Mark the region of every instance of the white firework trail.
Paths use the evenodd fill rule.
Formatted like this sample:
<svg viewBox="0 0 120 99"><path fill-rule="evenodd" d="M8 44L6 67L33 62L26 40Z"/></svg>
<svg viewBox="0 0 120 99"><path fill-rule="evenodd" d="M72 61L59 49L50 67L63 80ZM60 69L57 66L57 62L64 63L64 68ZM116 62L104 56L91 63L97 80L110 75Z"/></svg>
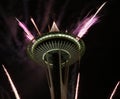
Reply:
<svg viewBox="0 0 120 99"><path fill-rule="evenodd" d="M36 29L39 35L41 35L41 34L33 18L31 18L31 21Z"/></svg>
<svg viewBox="0 0 120 99"><path fill-rule="evenodd" d="M120 81L118 82L117 83L109 99L113 99L113 97L120 83Z"/></svg>
<svg viewBox="0 0 120 99"><path fill-rule="evenodd" d="M80 73L78 73L77 80L76 88L75 95L75 99L79 98L78 97L78 93L79 85L80 77Z"/></svg>
<svg viewBox="0 0 120 99"><path fill-rule="evenodd" d="M16 98L17 99L21 99L14 84L8 72L7 71L7 70L3 64L2 66L7 76L10 83L12 89Z"/></svg>

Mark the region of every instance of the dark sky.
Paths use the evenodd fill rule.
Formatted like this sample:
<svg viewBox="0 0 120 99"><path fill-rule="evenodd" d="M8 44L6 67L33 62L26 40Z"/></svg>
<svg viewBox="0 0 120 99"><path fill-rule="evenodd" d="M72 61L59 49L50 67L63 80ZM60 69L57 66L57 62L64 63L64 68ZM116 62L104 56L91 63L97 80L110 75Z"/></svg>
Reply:
<svg viewBox="0 0 120 99"><path fill-rule="evenodd" d="M43 33L48 31L48 25L52 26L52 21L56 21L61 31L65 31L67 29L69 33L74 29L77 23L85 17L88 13L93 14L100 6L106 0L58 0L11 0L1 0L0 3L0 66L0 99L2 99L2 94L10 98L3 98L4 99L14 99L14 95L12 91L6 76L3 70L2 65L3 64L5 65L13 80L15 84L22 99L50 99L49 91L45 74L45 69L32 61L28 58L26 51L27 44L29 43L25 37L22 29L18 27L15 17L24 22L29 28L36 37L36 31L33 27L30 21L30 17L33 17L41 32ZM117 4L116 0L108 0L108 1L104 8L100 11L99 16L99 22L89 29L88 33L82 38L86 46L86 50L84 55L81 60L80 70L81 74L80 86L79 91L79 99L109 99L111 93L116 84L120 79L120 71L118 65L114 65L113 60L113 40L114 36L118 34L119 27L117 28L116 24L119 20L117 9ZM117 99L119 98L114 98Z"/></svg>

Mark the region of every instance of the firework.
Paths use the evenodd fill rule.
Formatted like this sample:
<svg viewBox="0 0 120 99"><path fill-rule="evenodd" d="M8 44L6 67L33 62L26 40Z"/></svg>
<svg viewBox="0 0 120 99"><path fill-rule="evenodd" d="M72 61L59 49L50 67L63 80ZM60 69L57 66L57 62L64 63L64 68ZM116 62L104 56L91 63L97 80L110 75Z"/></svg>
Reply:
<svg viewBox="0 0 120 99"><path fill-rule="evenodd" d="M76 86L75 99L79 98L78 97L78 92L80 79L80 73L78 73L77 82Z"/></svg>
<svg viewBox="0 0 120 99"><path fill-rule="evenodd" d="M115 94L118 87L120 83L120 81L118 82L117 83L109 99L113 99L114 94Z"/></svg>
<svg viewBox="0 0 120 99"><path fill-rule="evenodd" d="M35 20L34 22L33 18L31 18L31 21L36 29L39 35L41 35L41 34L36 24L35 25Z"/></svg>
<svg viewBox="0 0 120 99"><path fill-rule="evenodd" d="M10 83L12 89L16 98L17 99L21 99L14 84L7 70L3 64L2 66L7 76Z"/></svg>
<svg viewBox="0 0 120 99"><path fill-rule="evenodd" d="M86 18L81 24L83 25L79 25L82 27L79 27L79 33L77 35L76 39L78 39L78 40L83 37L91 26L96 23L98 19L97 14L99 13L106 3L105 1L99 8L96 12L95 14L90 17Z"/></svg>
<svg viewBox="0 0 120 99"><path fill-rule="evenodd" d="M34 40L34 36L32 34L27 28L24 24L25 23L20 22L16 17L16 21L17 20L20 27L25 31L26 35L26 37L30 40Z"/></svg>

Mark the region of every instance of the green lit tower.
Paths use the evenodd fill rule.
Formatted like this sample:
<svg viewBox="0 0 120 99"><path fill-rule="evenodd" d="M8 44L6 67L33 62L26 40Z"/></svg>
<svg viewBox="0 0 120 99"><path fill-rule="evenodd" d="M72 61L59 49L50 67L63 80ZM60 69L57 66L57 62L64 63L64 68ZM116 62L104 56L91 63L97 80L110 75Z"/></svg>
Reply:
<svg viewBox="0 0 120 99"><path fill-rule="evenodd" d="M46 73L49 87L50 91L51 99L77 99L76 96L76 84L78 80L79 76L77 75L81 74L79 72L80 61L83 54L85 50L85 46L83 41L79 38L79 34L78 36L76 36L67 32L60 32L54 21L50 31L41 35L41 34L35 24L33 19L31 19L39 34L39 36L35 38L26 27L24 24L17 19L15 20L17 20L20 27L26 32L26 36L28 37L31 42L28 44L27 51L32 60L33 60L39 64L40 66L44 66L46 69Z"/></svg>
<svg viewBox="0 0 120 99"><path fill-rule="evenodd" d="M76 36L74 33L76 32L73 32L73 34L71 34L67 32L60 32L57 26L54 21L52 27L48 33L41 34L35 23L33 19L31 17L31 20L39 35L38 37L34 37L24 24L25 23L20 22L16 17L17 22L18 20L18 25L23 29L26 34L26 37L31 41L28 45L27 47L27 51L31 59L38 63L40 66L44 66L46 69L46 73L49 87L50 91L51 99L77 99L78 95L78 91L79 87L78 88L80 76L79 70L81 57L82 57L85 51L85 47L84 43L81 38L82 38L84 34L88 31L90 27L98 21L98 17L97 14L99 13L106 3L105 1L98 9L95 14L92 15L88 17L85 17L83 21L81 21L81 22L75 30L77 32ZM7 75L7 72L3 64L3 67Z"/></svg>
<svg viewBox="0 0 120 99"><path fill-rule="evenodd" d="M71 71L70 68L71 68L73 64L75 64L80 61L80 59L84 52L85 46L84 47L84 42L81 40L76 39L76 37L71 34L67 33L59 32L59 31L55 23L54 22L50 32L46 33L45 33L37 38L28 45L27 50L29 54L30 57L35 61L42 66L46 66L45 67L47 71L47 75L49 88L50 89L51 99L68 99L69 86L70 72ZM69 90L74 90L70 93L72 93L74 97L75 95L75 88L73 88ZM74 68L79 68L79 66L78 66ZM71 99L73 99L72 96Z"/></svg>

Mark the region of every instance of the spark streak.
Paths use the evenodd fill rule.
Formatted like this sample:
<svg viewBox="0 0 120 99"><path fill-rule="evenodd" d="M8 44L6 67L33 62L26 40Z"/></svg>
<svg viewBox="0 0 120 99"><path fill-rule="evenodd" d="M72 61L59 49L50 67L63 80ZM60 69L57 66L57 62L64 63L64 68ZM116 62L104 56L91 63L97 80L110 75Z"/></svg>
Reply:
<svg viewBox="0 0 120 99"><path fill-rule="evenodd" d="M83 36L94 23L96 23L97 21L99 19L97 18L97 14L101 11L102 8L104 7L104 6L107 3L105 2L99 7L99 9L96 11L96 13L91 17L90 18L87 18L87 20L86 19L83 21L83 23L80 24L83 24L82 27L81 27L77 36L76 39L78 39L79 40L81 37L83 37ZM85 20L86 20L86 21ZM85 23L84 23L85 22Z"/></svg>
<svg viewBox="0 0 120 99"><path fill-rule="evenodd" d="M7 71L7 70L3 64L2 66L7 76L11 86L16 98L16 99L20 99L20 97L14 84L8 72Z"/></svg>
<svg viewBox="0 0 120 99"><path fill-rule="evenodd" d="M80 77L80 73L78 73L77 82L76 86L75 99L79 98L78 97L78 93L79 85Z"/></svg>
<svg viewBox="0 0 120 99"><path fill-rule="evenodd" d="M120 83L120 80L116 85L109 99L112 99Z"/></svg>
<svg viewBox="0 0 120 99"><path fill-rule="evenodd" d="M24 24L25 23L20 22L16 17L16 21L17 20L19 25L25 32L27 37L30 41L35 39L34 38L34 37Z"/></svg>
<svg viewBox="0 0 120 99"><path fill-rule="evenodd" d="M31 21L36 29L39 35L41 35L41 34L38 28L37 29L37 25L36 25L34 20L33 19L32 17L31 20Z"/></svg>

